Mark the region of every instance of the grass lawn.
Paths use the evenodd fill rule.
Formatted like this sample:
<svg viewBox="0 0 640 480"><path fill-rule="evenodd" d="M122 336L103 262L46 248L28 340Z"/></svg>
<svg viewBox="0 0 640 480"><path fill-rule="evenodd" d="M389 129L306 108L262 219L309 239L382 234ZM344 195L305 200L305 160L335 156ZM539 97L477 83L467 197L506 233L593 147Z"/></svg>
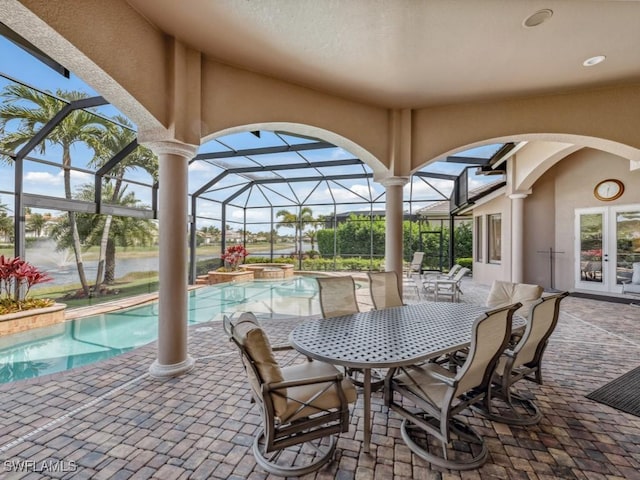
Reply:
<svg viewBox="0 0 640 480"><path fill-rule="evenodd" d="M76 292L82 286L78 283L61 286L42 287L33 292L29 297L38 298L54 298L57 302L67 304L68 308L80 307L98 304L132 296L154 292L158 290L159 281L157 272L134 272L116 280L116 282L108 287L113 293L105 295L98 295L87 298L65 298L66 294Z"/></svg>

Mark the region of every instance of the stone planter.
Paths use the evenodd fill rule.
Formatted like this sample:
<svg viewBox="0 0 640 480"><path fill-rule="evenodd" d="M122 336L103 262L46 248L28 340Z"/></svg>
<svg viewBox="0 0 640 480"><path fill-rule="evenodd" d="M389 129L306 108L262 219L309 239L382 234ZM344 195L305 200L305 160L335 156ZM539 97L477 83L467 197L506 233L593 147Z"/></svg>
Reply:
<svg viewBox="0 0 640 480"><path fill-rule="evenodd" d="M268 263L256 263L254 264L248 264L240 265L240 268L249 271L253 271L255 279L261 279L274 280L287 278L293 276L293 272L294 264Z"/></svg>
<svg viewBox="0 0 640 480"><path fill-rule="evenodd" d="M4 315L0 315L0 336L16 333L32 329L51 325L64 322L65 318L65 312L66 304L57 303L49 307L27 310Z"/></svg>
<svg viewBox="0 0 640 480"><path fill-rule="evenodd" d="M238 282L251 281L254 279L254 275L252 271L238 270L240 271L228 272L224 272L212 271L208 273L208 284L215 284L229 282Z"/></svg>

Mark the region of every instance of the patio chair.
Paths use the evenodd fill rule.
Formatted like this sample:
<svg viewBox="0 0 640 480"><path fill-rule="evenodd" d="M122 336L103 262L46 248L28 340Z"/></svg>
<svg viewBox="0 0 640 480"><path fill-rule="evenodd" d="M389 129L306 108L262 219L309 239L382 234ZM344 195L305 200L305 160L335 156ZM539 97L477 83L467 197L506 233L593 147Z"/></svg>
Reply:
<svg viewBox="0 0 640 480"><path fill-rule="evenodd" d="M428 273L424 275L424 279L428 282L432 282L439 278L446 279L453 279L454 275L463 267L459 264L454 264L448 272L444 272Z"/></svg>
<svg viewBox="0 0 640 480"><path fill-rule="evenodd" d="M226 333L239 350L244 368L247 375L253 400L260 407L263 424L254 438L253 453L258 464L267 472L284 477L305 475L319 469L332 459L337 443L336 434L349 431L349 404L356 401L356 391L350 381L332 365L317 361L306 362L281 368L275 358L268 338L253 313L244 313L234 321L224 315L223 323Z"/></svg>
<svg viewBox="0 0 640 480"><path fill-rule="evenodd" d="M533 401L513 392L511 388L515 382L525 379L542 385L541 361L549 339L557 324L559 315L560 303L569 293L564 292L544 297L536 301L531 307L528 321L521 339L513 349L508 348L498 362L492 381L492 386L483 404L475 409L491 420L514 425L533 425L540 421L542 414Z"/></svg>
<svg viewBox="0 0 640 480"><path fill-rule="evenodd" d="M359 309L356 298L356 287L353 277L349 276L342 276L338 277L321 277L316 279L319 287L319 299L323 318L329 318L356 313L358 313Z"/></svg>
<svg viewBox="0 0 640 480"><path fill-rule="evenodd" d="M421 273L422 264L424 257L425 253L420 251L416 251L418 252L414 252L411 262L405 266L404 270L406 273L407 277L410 277L412 273Z"/></svg>
<svg viewBox="0 0 640 480"><path fill-rule="evenodd" d="M622 282L622 294L640 295L640 262L634 262L633 265L633 271L632 276L630 280L626 280ZM638 304L632 303L633 306L638 306Z"/></svg>
<svg viewBox="0 0 640 480"><path fill-rule="evenodd" d="M542 296L543 290L542 286L531 284L515 283L496 280L492 284L492 286L486 301L486 306L491 308L520 302L523 306L516 314L527 317L532 305Z"/></svg>
<svg viewBox="0 0 640 480"><path fill-rule="evenodd" d="M443 296L446 297L450 297L452 302L456 302L459 301L459 296L463 293L460 287L461 279L470 272L470 268L463 267L456 273L452 279L436 279L434 285L434 300L439 302L439 297Z"/></svg>
<svg viewBox="0 0 640 480"><path fill-rule="evenodd" d="M482 401L486 394L495 367L499 357L507 344L511 330L511 320L513 313L521 304L516 304L487 312L476 319L472 328L469 355L457 373L451 372L437 363L428 363L391 369L385 380L385 405L403 417L401 432L403 440L415 454L437 466L455 470L465 470L478 468L486 461L488 450L480 434L456 416L470 406ZM432 437L440 441L432 443ZM405 405L411 402L415 407Z"/></svg>
<svg viewBox="0 0 640 480"><path fill-rule="evenodd" d="M429 284L425 282L423 275L416 273L412 273L411 277L417 289L417 293L419 300L423 294L426 299L429 294L434 294L434 284Z"/></svg>
<svg viewBox="0 0 640 480"><path fill-rule="evenodd" d="M356 287L352 276L343 276L341 277L321 277L316 279L319 286L319 296L322 315L323 318L330 318L357 313L360 311L356 299ZM358 368L346 368L345 371L354 384L359 387L364 387L364 371ZM376 391L383 387L384 383L384 372L375 369L371 371L371 385L372 391Z"/></svg>
<svg viewBox="0 0 640 480"><path fill-rule="evenodd" d="M367 272L369 280L370 290L371 297L374 305L374 309L378 310L393 307L402 306L403 303L398 286L398 278L396 272L392 271L385 272Z"/></svg>
<svg viewBox="0 0 640 480"><path fill-rule="evenodd" d="M455 276L455 274L463 267L459 264L455 264L447 273L439 272L425 273L422 275L423 291L426 293L434 293L436 280L440 279L445 280L452 280Z"/></svg>

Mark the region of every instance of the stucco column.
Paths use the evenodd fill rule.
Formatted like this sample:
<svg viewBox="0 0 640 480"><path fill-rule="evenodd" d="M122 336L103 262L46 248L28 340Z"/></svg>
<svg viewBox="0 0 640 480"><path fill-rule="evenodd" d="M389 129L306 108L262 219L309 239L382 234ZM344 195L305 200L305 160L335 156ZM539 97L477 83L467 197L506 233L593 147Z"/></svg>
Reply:
<svg viewBox="0 0 640 480"><path fill-rule="evenodd" d="M175 141L158 141L145 143L159 157L159 274L160 278L159 291L159 314L157 358L149 368L150 374L156 377L170 377L179 375L188 371L194 366L194 361L187 353L188 297L187 268L188 176L188 161L196 154L196 147Z"/></svg>
<svg viewBox="0 0 640 480"><path fill-rule="evenodd" d="M386 193L385 222L386 226L385 245L385 271L394 271L398 274L400 292L402 293L403 253L403 188L409 181L409 177L389 177L379 182L385 187Z"/></svg>
<svg viewBox="0 0 640 480"><path fill-rule="evenodd" d="M509 195L511 202L511 281L515 283L522 283L524 278L523 274L524 252L524 200L528 195L525 193L515 193Z"/></svg>

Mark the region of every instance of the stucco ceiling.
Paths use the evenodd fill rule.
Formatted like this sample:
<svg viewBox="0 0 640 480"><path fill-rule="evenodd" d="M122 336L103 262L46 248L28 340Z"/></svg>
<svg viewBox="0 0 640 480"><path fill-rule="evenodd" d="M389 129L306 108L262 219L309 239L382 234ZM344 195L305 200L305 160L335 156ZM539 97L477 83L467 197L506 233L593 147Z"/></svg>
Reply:
<svg viewBox="0 0 640 480"><path fill-rule="evenodd" d="M128 0L130 5L160 29L218 60L312 88L387 107L412 108L472 101L560 92L640 81L640 1L534 0L227 0ZM547 22L532 28L524 28L523 20L544 7L554 12ZM589 68L582 66L583 60L596 55L606 55L605 63Z"/></svg>

